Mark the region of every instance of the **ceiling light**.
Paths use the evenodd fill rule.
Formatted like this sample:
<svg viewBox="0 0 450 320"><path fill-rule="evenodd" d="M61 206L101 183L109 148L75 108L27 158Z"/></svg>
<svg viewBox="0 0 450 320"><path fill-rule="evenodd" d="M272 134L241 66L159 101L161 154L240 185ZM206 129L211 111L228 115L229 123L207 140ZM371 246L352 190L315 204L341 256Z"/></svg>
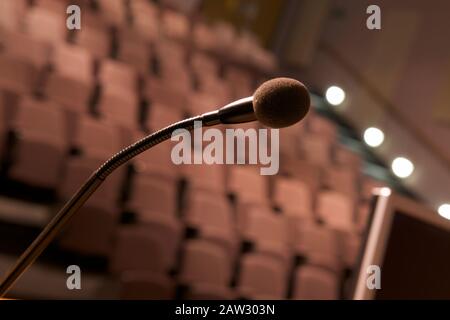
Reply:
<svg viewBox="0 0 450 320"><path fill-rule="evenodd" d="M396 176L402 178L406 178L410 176L413 172L414 170L414 166L412 162L406 158L402 157L397 157L392 163L392 170Z"/></svg>
<svg viewBox="0 0 450 320"><path fill-rule="evenodd" d="M345 99L345 92L339 87L335 86L331 86L326 90L326 94L325 95L327 100L331 105L335 105L336 106L341 104Z"/></svg>

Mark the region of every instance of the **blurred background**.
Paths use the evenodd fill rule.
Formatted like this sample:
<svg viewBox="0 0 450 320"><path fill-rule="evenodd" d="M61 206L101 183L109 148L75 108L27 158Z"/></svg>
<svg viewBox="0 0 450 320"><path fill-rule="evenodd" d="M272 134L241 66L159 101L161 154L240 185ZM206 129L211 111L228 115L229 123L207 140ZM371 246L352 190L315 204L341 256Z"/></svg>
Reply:
<svg viewBox="0 0 450 320"><path fill-rule="evenodd" d="M198 298L251 299L350 299L351 283L368 220L372 188L385 186L434 209L436 214L450 220L450 58L450 46L447 41L449 1L376 1L381 10L381 30L369 30L366 25L370 1L350 0L203 0L72 0L0 0L0 275L4 274L62 205L103 161L138 138L180 119L214 109L236 99L251 95L260 83L275 76L289 76L304 82L313 93L312 110L301 124L280 131L280 174L262 177L256 165L173 165L170 159L171 144L167 142L143 154L113 174L9 293L14 298L56 299L77 298L103 298L194 299ZM81 7L81 30L67 30L67 5L75 4ZM67 290L68 265L80 266L82 290ZM256 128L254 123L235 127Z"/></svg>

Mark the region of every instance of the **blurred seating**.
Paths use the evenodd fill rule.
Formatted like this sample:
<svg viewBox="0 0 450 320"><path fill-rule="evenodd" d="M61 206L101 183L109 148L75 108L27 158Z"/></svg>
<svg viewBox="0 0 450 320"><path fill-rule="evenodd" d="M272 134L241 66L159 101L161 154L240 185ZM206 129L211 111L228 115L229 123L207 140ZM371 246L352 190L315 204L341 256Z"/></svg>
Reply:
<svg viewBox="0 0 450 320"><path fill-rule="evenodd" d="M49 98L75 113L85 113L89 112L90 103L94 88L94 84L93 59L89 52L79 46L61 44L55 48L52 61L53 71L49 74L46 82L44 91Z"/></svg>
<svg viewBox="0 0 450 320"><path fill-rule="evenodd" d="M360 175L363 160L355 148L338 143L338 126L312 109L304 122L280 131L280 173L274 177L262 176L254 165L194 164L175 165L170 157L175 142L168 141L145 152L111 175L74 217L59 238L59 248L65 253L104 259L108 262L107 276L118 281L119 297L129 299L285 299L337 299L343 274L353 269L358 257L363 231L367 223L372 189L386 184ZM225 22L208 23L194 11L199 7L197 1L97 0L76 0L71 2L82 6L82 30L70 31L65 26L67 0L0 0L0 158L8 179L35 187L57 190L58 202L68 200L97 167L126 145L181 119L213 110L234 100L252 95L257 84L277 73L278 63L273 54L262 48L255 36L246 31L237 33L233 26ZM259 128L257 122L242 125L218 127L222 131L228 128ZM204 155L191 153L192 159Z"/></svg>
<svg viewBox="0 0 450 320"><path fill-rule="evenodd" d="M81 253L93 255L110 256L112 248L115 229L119 221L119 210L117 206L117 202L120 195L123 178L124 170L120 169L110 176L70 222L61 240L61 245L65 248ZM75 152L75 156L68 158L67 169L62 183L58 189L59 195L62 199L68 199L97 168L121 147L119 130L113 124L95 119L88 116L80 116L78 121L72 148Z"/></svg>
<svg viewBox="0 0 450 320"><path fill-rule="evenodd" d="M234 165L229 168L229 174L227 178L227 190L236 197L240 204L268 204L268 184L265 176L260 175L256 168L252 167Z"/></svg>
<svg viewBox="0 0 450 320"><path fill-rule="evenodd" d="M286 298L287 282L287 278L286 268L281 261L269 256L262 254L246 254L241 259L240 272L239 270L237 289L240 296L249 299L281 299Z"/></svg>
<svg viewBox="0 0 450 320"><path fill-rule="evenodd" d="M186 205L185 220L186 225L196 230L199 237L216 243L223 247L228 252L229 256L234 256L237 244L237 233L231 205L223 194L216 195L205 192L195 190L190 192Z"/></svg>
<svg viewBox="0 0 450 320"><path fill-rule="evenodd" d="M147 299L151 300L160 299L170 299L174 298L175 292L175 284L167 276L143 270L130 270L123 273L120 278L120 292L119 297L123 299L142 300Z"/></svg>
<svg viewBox="0 0 450 320"><path fill-rule="evenodd" d="M99 24L98 22L90 22L92 19L99 18L94 16L89 16L90 18L86 24L84 19L87 19L83 11L83 16L82 23L83 25L81 29L74 33L75 38L74 39L75 44L85 49L91 53L94 57L103 59L109 57L111 50L112 42L111 35L108 28Z"/></svg>
<svg viewBox="0 0 450 320"><path fill-rule="evenodd" d="M66 8L62 2L53 1L49 2L45 5L38 5L30 8L26 13L24 19L24 27L26 32L31 36L37 39L42 40L55 45L61 45L66 39L68 30L66 27Z"/></svg>
<svg viewBox="0 0 450 320"><path fill-rule="evenodd" d="M296 231L292 240L293 249L296 254L305 258L308 264L323 267L335 272L342 270L341 255L339 241L340 241L339 234L334 230L325 226L317 224L313 222L308 223L300 223L296 225Z"/></svg>
<svg viewBox="0 0 450 320"><path fill-rule="evenodd" d="M350 199L346 194L334 191L323 191L318 194L317 199L317 206L316 211L318 216L324 223L330 227L338 230L342 230L346 231L354 229L354 210L352 203Z"/></svg>
<svg viewBox="0 0 450 320"><path fill-rule="evenodd" d="M29 97L20 100L17 111L11 127L16 137L14 145L13 156L13 163L10 169L9 174L12 178L30 185L46 188L56 188L59 184L61 175L64 169L65 155L68 149L68 144L64 137L66 137L64 117L62 111L53 104L45 101L37 101Z"/></svg>
<svg viewBox="0 0 450 320"><path fill-rule="evenodd" d="M113 272L119 274L131 270L140 270L163 274L167 273L171 267L171 257L167 257L167 252L165 249L165 243L161 242L160 238L154 236L145 226L135 225L127 225L122 227L118 230L115 248L111 258L110 269Z"/></svg>
<svg viewBox="0 0 450 320"><path fill-rule="evenodd" d="M187 164L180 167L182 174L186 181L188 186L189 190L202 191L215 193L220 194L224 194L226 189L225 188L225 176L226 172L223 165L217 165L199 164L191 165ZM198 154L197 156L202 156L202 154ZM194 157L195 153L191 156Z"/></svg>
<svg viewBox="0 0 450 320"><path fill-rule="evenodd" d="M283 215L278 215L268 208L256 206L251 206L239 212L238 219L238 226L244 241L251 242L253 250L259 253L263 253L274 256L278 259L288 261L290 257L290 253L288 244L289 242L287 227L287 221Z"/></svg>
<svg viewBox="0 0 450 320"><path fill-rule="evenodd" d="M160 37L160 28L159 9L152 3L148 1L142 0L136 0L130 2L130 9L132 18L132 22L133 30L140 36L147 40L152 41L157 41Z"/></svg>
<svg viewBox="0 0 450 320"><path fill-rule="evenodd" d="M338 299L338 282L336 276L331 272L318 267L310 266L304 265L306 266L299 267L295 272L295 280L293 294L293 299L302 300L333 300Z"/></svg>
<svg viewBox="0 0 450 320"><path fill-rule="evenodd" d="M133 67L138 71L144 74L148 74L152 69L152 59L154 55L151 50L150 42L149 42L138 36L129 29L122 29L118 31L117 38L118 45L117 54L117 59L122 62L127 64Z"/></svg>
<svg viewBox="0 0 450 320"><path fill-rule="evenodd" d="M16 31L20 29L22 25L24 15L25 15L27 4L27 0L5 0L0 2L0 27L10 30Z"/></svg>
<svg viewBox="0 0 450 320"><path fill-rule="evenodd" d="M190 22L186 16L173 10L163 10L161 17L161 22L162 32L166 38L179 41L187 41L189 36L190 30Z"/></svg>
<svg viewBox="0 0 450 320"><path fill-rule="evenodd" d="M7 53L8 55L18 59L22 59L30 63L40 70L47 65L50 61L51 46L44 41L33 38L28 35L18 32L12 31L8 31L5 29L0 29L0 44L3 48L3 52Z"/></svg>
<svg viewBox="0 0 450 320"><path fill-rule="evenodd" d="M228 258L226 252L220 249L216 244L203 240L190 240L185 242L179 277L180 283L188 286L188 292L198 292L199 290L208 288L207 292L210 295L214 294L219 295L229 295L227 288L231 279L231 262Z"/></svg>

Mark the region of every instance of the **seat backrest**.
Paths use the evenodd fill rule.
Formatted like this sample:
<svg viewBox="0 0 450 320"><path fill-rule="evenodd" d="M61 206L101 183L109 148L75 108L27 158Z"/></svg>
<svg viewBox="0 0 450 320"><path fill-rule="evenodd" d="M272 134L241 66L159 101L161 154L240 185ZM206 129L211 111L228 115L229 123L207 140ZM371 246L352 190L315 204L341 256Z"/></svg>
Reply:
<svg viewBox="0 0 450 320"><path fill-rule="evenodd" d="M273 211L265 207L251 206L241 211L238 217L239 226L243 235L244 239L252 241L256 246L261 245L269 244L271 248L273 246L283 248L287 248L288 241L287 222L284 216L275 214Z"/></svg>
<svg viewBox="0 0 450 320"><path fill-rule="evenodd" d="M208 284L222 286L227 286L230 279L230 275L231 261L221 249L219 246L204 240L191 240L186 243L184 251L183 260L181 264L181 271L180 278L184 283L191 284Z"/></svg>
<svg viewBox="0 0 450 320"><path fill-rule="evenodd" d="M307 218L312 216L312 197L311 192L308 186L304 183L300 181L295 179L291 179L283 177L278 177L275 182L274 199L275 204L281 208L285 213L305 217Z"/></svg>
<svg viewBox="0 0 450 320"><path fill-rule="evenodd" d="M346 230L350 230L354 227L353 223L353 219L354 209L351 201L346 195L339 192L329 190L327 191L323 191L318 194L317 203L317 208L316 208L318 216L327 224L331 227L338 229Z"/></svg>
<svg viewBox="0 0 450 320"><path fill-rule="evenodd" d="M47 101L38 101L30 97L24 97L19 103L17 113L16 111L13 127L20 135L23 135L37 137L63 145L66 145L66 131L64 115L61 108L58 108L58 106Z"/></svg>
<svg viewBox="0 0 450 320"><path fill-rule="evenodd" d="M53 55L53 64L56 72L70 78L74 78L81 81L89 83L93 82L93 62L92 55L85 49L81 47L73 45L67 44L59 44L55 49Z"/></svg>
<svg viewBox="0 0 450 320"><path fill-rule="evenodd" d="M230 204L224 195L214 195L204 192L199 191L195 192L190 192L186 212L186 219L189 224L201 227L203 226L226 230L231 230L234 225L231 208Z"/></svg>
<svg viewBox="0 0 450 320"><path fill-rule="evenodd" d="M287 275L281 262L273 258L258 254L247 254L242 257L241 261L238 284L238 288L246 295L253 296L265 296L265 295L281 299L285 297L287 285Z"/></svg>
<svg viewBox="0 0 450 320"><path fill-rule="evenodd" d="M77 125L74 142L76 147L79 148L84 155L98 157L105 159L109 158L114 153L119 151L121 146L119 132L116 126L109 122L104 120L95 119L89 116L80 115Z"/></svg>
<svg viewBox="0 0 450 320"><path fill-rule="evenodd" d="M240 200L247 203L267 203L268 191L267 180L265 176L259 174L259 172L253 168L242 166L233 166L229 168L229 172L227 184L227 188L228 192L234 193L238 198Z"/></svg>
<svg viewBox="0 0 450 320"><path fill-rule="evenodd" d="M295 273L295 282L294 286L293 299L316 300L331 300L338 299L338 282L336 276L331 272L319 267L309 266L305 265L298 268Z"/></svg>

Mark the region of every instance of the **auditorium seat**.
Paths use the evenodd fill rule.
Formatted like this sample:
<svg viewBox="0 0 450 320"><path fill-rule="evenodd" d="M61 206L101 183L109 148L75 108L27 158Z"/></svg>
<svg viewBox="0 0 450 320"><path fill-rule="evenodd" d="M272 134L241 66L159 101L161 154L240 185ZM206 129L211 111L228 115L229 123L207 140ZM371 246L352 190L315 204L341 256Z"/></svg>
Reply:
<svg viewBox="0 0 450 320"><path fill-rule="evenodd" d="M46 188L55 188L59 183L64 167L65 155L68 149L68 142L65 140L66 136L64 118L62 111L53 104L45 101L38 101L27 97L20 100L16 114L11 127L15 134L16 138L13 151L13 164L10 169L9 174L11 178L34 186Z"/></svg>
<svg viewBox="0 0 450 320"><path fill-rule="evenodd" d="M223 165L207 164L185 164L180 166L180 169L183 176L187 183L189 190L203 191L208 192L219 194L225 194L225 178L226 170ZM195 157L194 153L191 157ZM202 153L197 156L202 156Z"/></svg>
<svg viewBox="0 0 450 320"><path fill-rule="evenodd" d="M228 288L221 286L212 285L206 284L197 284L197 285L190 287L189 290L183 298L190 300L230 300L235 298L234 292Z"/></svg>
<svg viewBox="0 0 450 320"><path fill-rule="evenodd" d="M323 179L323 186L326 188L344 193L346 195L354 200L357 198L358 192L358 173L351 167L332 166L328 166L324 168Z"/></svg>
<svg viewBox="0 0 450 320"><path fill-rule="evenodd" d="M92 19L99 18L96 16L88 16L92 18L90 18L86 24L86 22L88 13L83 12L82 25L82 29L71 31L74 35L74 43L90 52L94 57L101 59L107 58L110 54L111 50L111 38L109 30L105 26L101 26L99 22L93 23L90 22Z"/></svg>
<svg viewBox="0 0 450 320"><path fill-rule="evenodd" d="M322 191L318 194L317 199L317 205L316 209L317 215L325 224L332 228L339 230L354 230L354 210L351 199L345 194L338 192L329 190L327 191Z"/></svg>
<svg viewBox="0 0 450 320"><path fill-rule="evenodd" d="M268 193L267 176L261 176L255 167L249 167L242 165L236 165L228 167L227 186L227 190L236 197L240 204L268 204Z"/></svg>
<svg viewBox="0 0 450 320"><path fill-rule="evenodd" d="M331 160L331 144L326 135L319 134L305 133L300 137L300 150L303 158L309 162L324 167L330 164Z"/></svg>
<svg viewBox="0 0 450 320"><path fill-rule="evenodd" d="M201 78L204 76L218 76L219 72L219 62L212 56L205 53L198 51L195 52L191 53L189 63L190 67L197 76L197 77Z"/></svg>
<svg viewBox="0 0 450 320"><path fill-rule="evenodd" d="M322 176L322 170L319 165L300 159L286 156L280 156L280 174L284 174L292 177L299 180L307 185L310 189L314 195L320 187Z"/></svg>
<svg viewBox="0 0 450 320"><path fill-rule="evenodd" d="M220 96L212 93L204 92L200 92L196 91L198 92L194 92L188 96L186 109L189 114L193 116L202 114L203 113L215 110L224 105L223 100L224 99L220 99Z"/></svg>
<svg viewBox="0 0 450 320"><path fill-rule="evenodd" d="M192 86L192 77L188 68L187 67L187 55L185 47L182 44L169 41L160 41L155 47L155 53L158 63L157 73L163 83L171 88L184 93L190 93Z"/></svg>
<svg viewBox="0 0 450 320"><path fill-rule="evenodd" d="M226 197L222 194L213 194L196 190L192 190L189 194L186 205L186 210L184 214L184 219L187 226L196 230L200 238L209 240L218 244L224 248L228 252L230 256L234 256L237 243L237 236L233 214L231 206Z"/></svg>
<svg viewBox="0 0 450 320"><path fill-rule="evenodd" d="M288 220L282 215L278 214L278 215L268 208L256 206L247 206L238 213L238 227L244 241L251 242L253 250L259 253L264 253L278 258L288 262L290 257L288 231Z"/></svg>
<svg viewBox="0 0 450 320"><path fill-rule="evenodd" d="M16 31L19 30L22 24L25 13L27 6L27 0L2 0L0 3L0 26L8 30L12 30Z"/></svg>
<svg viewBox="0 0 450 320"><path fill-rule="evenodd" d="M130 192L130 197L126 204L126 210L130 212L134 213L137 223L146 228L147 232L151 233L165 244L166 251L166 255L170 261L169 265L173 265L175 260L178 247L182 234L182 227L180 221L176 218L177 202L177 195L176 184L172 181L154 176L142 175L135 175L131 183Z"/></svg>
<svg viewBox="0 0 450 320"><path fill-rule="evenodd" d="M162 31L165 37L169 39L180 41L187 41L189 36L190 30L190 22L186 16L173 10L166 9L162 11L161 19L161 23Z"/></svg>
<svg viewBox="0 0 450 320"><path fill-rule="evenodd" d="M298 268L295 272L295 278L293 294L293 299L300 300L334 300L338 299L338 281L334 273L322 268L305 265Z"/></svg>
<svg viewBox="0 0 450 320"><path fill-rule="evenodd" d="M97 3L102 16L109 24L117 26L122 26L126 24L127 20L126 6L126 2L122 0L97 0Z"/></svg>
<svg viewBox="0 0 450 320"><path fill-rule="evenodd" d="M297 159L301 154L301 142L300 138L304 133L305 129L305 125L301 122L289 127L283 128L279 133L279 143L280 155L283 162L283 158L286 157Z"/></svg>
<svg viewBox="0 0 450 320"><path fill-rule="evenodd" d="M174 298L175 292L175 285L171 279L164 275L143 270L131 270L123 273L120 277L120 298L125 299L142 300L147 299L151 300L164 299L170 299Z"/></svg>
<svg viewBox="0 0 450 320"><path fill-rule="evenodd" d="M79 117L76 126L72 143L75 155L68 159L66 174L63 178L63 183L58 189L59 195L65 199L69 198L94 171L104 162L122 148L119 129L109 122L98 120L84 115ZM93 197L103 201L105 205L112 202L114 204L119 195L124 172L123 168L120 168L113 173L99 189Z"/></svg>
<svg viewBox="0 0 450 320"><path fill-rule="evenodd" d="M87 203L83 206L74 218L70 221L66 231L62 236L60 243L63 248L85 254L109 257L113 246L113 236L119 221L119 211L117 204L120 194L125 171L122 167L109 176ZM72 148L76 153L68 159L66 174L63 178L63 182L58 189L59 196L65 200L69 199L98 167L121 148L121 143L119 131L113 124L84 115L80 116L76 125Z"/></svg>
<svg viewBox="0 0 450 320"><path fill-rule="evenodd" d="M230 85L232 93L234 99L238 99L244 97L251 96L255 88L253 83L253 79L251 74L247 71L241 68L236 67L232 66L228 66L225 73L225 77L227 81Z"/></svg>
<svg viewBox="0 0 450 320"><path fill-rule="evenodd" d="M249 52L251 53L250 58L249 64L253 66L257 70L263 74L268 75L272 75L276 73L279 69L279 64L277 59L274 53L262 47L257 43L256 46Z"/></svg>
<svg viewBox="0 0 450 320"><path fill-rule="evenodd" d="M134 67L136 71L138 71L143 74L148 74L152 69L152 62L153 54L151 50L151 47L149 42L141 38L134 33L128 29L121 29L118 31L117 40L118 44L117 53L117 59L122 62Z"/></svg>
<svg viewBox="0 0 450 320"><path fill-rule="evenodd" d="M216 52L220 50L220 40L217 35L216 30L211 26L205 23L201 22L197 22L193 27L192 35L193 39L194 46L198 49L209 52Z"/></svg>
<svg viewBox="0 0 450 320"><path fill-rule="evenodd" d="M24 27L26 32L34 38L56 45L62 44L66 39L68 30L66 26L66 15L64 6L60 1L59 3L54 1L53 5L56 6L61 7L60 10L46 6L34 6L27 10L24 20Z"/></svg>
<svg viewBox="0 0 450 320"><path fill-rule="evenodd" d="M351 168L356 171L357 171L361 170L361 166L362 160L359 154L352 150L350 148L343 145L337 145L334 150L334 156L336 164L342 167L346 167Z"/></svg>
<svg viewBox="0 0 450 320"><path fill-rule="evenodd" d="M168 142L161 143L142 153L133 159L134 168L138 176L149 176L154 178L158 177L174 181L179 178L179 167L174 165L171 159L172 144ZM145 134L139 131L136 131L133 136L133 141L137 141L143 138Z"/></svg>
<svg viewBox="0 0 450 320"><path fill-rule="evenodd" d="M335 124L330 120L313 112L308 115L308 131L314 135L318 135L319 136L324 137L331 143L335 141L337 136L337 130Z"/></svg>
<svg viewBox="0 0 450 320"><path fill-rule="evenodd" d="M61 234L59 244L63 249L68 250L84 255L108 258L112 255L114 241L114 237L117 231L120 215L118 209L113 201L96 197L92 197L83 206L72 218Z"/></svg>
<svg viewBox="0 0 450 320"><path fill-rule="evenodd" d="M175 81L166 82L159 78L153 76L145 77L145 83L143 91L143 95L151 104L155 104L169 108L173 108L179 110L178 112L184 111L186 102L186 96L187 92L185 86L178 87L178 83L174 82Z"/></svg>
<svg viewBox="0 0 450 320"><path fill-rule="evenodd" d="M45 92L48 97L68 109L76 113L87 113L89 110L91 96L94 90L93 67L93 59L89 52L79 46L60 44L55 49L53 55L53 70L49 75L45 87Z"/></svg>
<svg viewBox="0 0 450 320"><path fill-rule="evenodd" d="M1 72L0 77L0 88L23 94L31 94L35 92L38 82L39 70L33 64L31 61L27 61L9 54L0 52L0 68Z"/></svg>
<svg viewBox="0 0 450 320"><path fill-rule="evenodd" d="M135 92L129 90L129 89L116 85L102 87L97 108L98 112L106 119L111 121L125 128L130 132L134 129L139 128L139 100Z"/></svg>
<svg viewBox="0 0 450 320"><path fill-rule="evenodd" d="M3 47L3 52L18 59L22 59L33 64L36 68L41 69L49 63L50 59L51 46L47 43L33 38L28 35L18 32L12 31L8 31L4 29L0 29L0 47Z"/></svg>
<svg viewBox="0 0 450 320"><path fill-rule="evenodd" d="M156 5L148 1L142 0L135 0L130 2L130 9L132 18L132 22L133 30L139 35L145 39L151 41L155 41L159 40L161 31L160 30L159 11Z"/></svg>
<svg viewBox="0 0 450 320"><path fill-rule="evenodd" d="M127 207L131 210L136 212L140 215L161 215L170 217L174 217L176 212L176 205L177 193L175 181L158 177L153 175L135 175L132 182L130 198L127 203Z"/></svg>
<svg viewBox="0 0 450 320"><path fill-rule="evenodd" d="M210 285L224 288L228 286L231 279L231 262L226 252L214 243L204 240L195 239L186 241L185 243L180 266L179 282L190 287L194 287L198 285Z"/></svg>
<svg viewBox="0 0 450 320"><path fill-rule="evenodd" d="M183 112L175 107L162 104L157 101L152 103L149 109L146 123L147 127L152 131L156 131L169 125L179 121L183 119Z"/></svg>
<svg viewBox="0 0 450 320"><path fill-rule="evenodd" d="M286 268L281 261L266 255L251 253L253 254L246 254L242 256L238 277L237 288L238 295L243 298L250 299L257 298L263 296L267 299L282 299L286 297L287 283L287 277Z"/></svg>
<svg viewBox="0 0 450 320"><path fill-rule="evenodd" d="M297 179L289 178L280 176L275 179L274 188L272 192L274 205L280 208L285 215L295 218L304 219L308 220L313 218L312 194L307 184Z"/></svg>
<svg viewBox="0 0 450 320"><path fill-rule="evenodd" d="M306 258L307 263L311 265L320 266L336 272L342 268L340 257L339 234L334 230L322 225L319 225L313 222L307 223L300 223L296 225L297 231L293 240L293 249L296 254Z"/></svg>
<svg viewBox="0 0 450 320"><path fill-rule="evenodd" d="M167 257L166 244L161 241L161 239L152 234L150 230L144 226L138 225L124 225L119 228L115 242L115 247L111 257L110 270L114 273L120 274L129 270L142 270L155 272L163 274L167 273L171 267L172 257Z"/></svg>
<svg viewBox="0 0 450 320"><path fill-rule="evenodd" d="M366 201L364 201L358 204L356 215L356 222L357 230L360 232L364 232L366 229L369 223L369 219L371 214L371 207L370 202Z"/></svg>
<svg viewBox="0 0 450 320"><path fill-rule="evenodd" d="M98 77L102 87L110 87L115 89L119 88L123 88L124 91L133 92L137 91L137 75L135 71L127 64L117 61L110 59L106 59L101 62Z"/></svg>
<svg viewBox="0 0 450 320"><path fill-rule="evenodd" d="M359 254L361 242L361 236L354 232L348 231L350 232L339 232L339 238L340 252L342 260L344 264L347 268L353 269L356 265Z"/></svg>

